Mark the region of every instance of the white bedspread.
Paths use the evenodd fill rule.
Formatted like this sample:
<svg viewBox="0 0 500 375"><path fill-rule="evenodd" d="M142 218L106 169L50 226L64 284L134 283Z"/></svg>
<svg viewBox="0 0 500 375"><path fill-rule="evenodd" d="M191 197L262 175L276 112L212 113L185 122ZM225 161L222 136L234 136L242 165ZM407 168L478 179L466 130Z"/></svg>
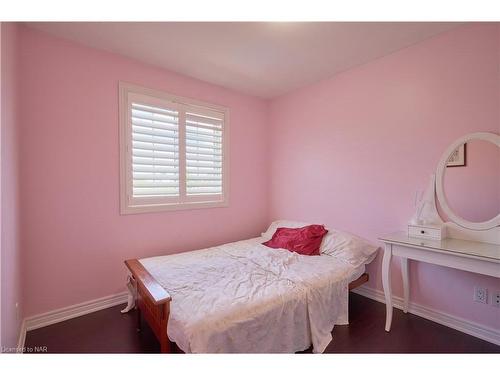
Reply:
<svg viewBox="0 0 500 375"><path fill-rule="evenodd" d="M197 251L165 256L141 259L141 263L172 296L170 315L167 330L169 338L186 353L257 353L288 353L304 350L313 345L313 352L323 352L332 338L331 334L334 324L348 324L348 283L360 275L360 270L330 256L304 256L281 249L271 249L262 245L264 238L255 238Z"/></svg>

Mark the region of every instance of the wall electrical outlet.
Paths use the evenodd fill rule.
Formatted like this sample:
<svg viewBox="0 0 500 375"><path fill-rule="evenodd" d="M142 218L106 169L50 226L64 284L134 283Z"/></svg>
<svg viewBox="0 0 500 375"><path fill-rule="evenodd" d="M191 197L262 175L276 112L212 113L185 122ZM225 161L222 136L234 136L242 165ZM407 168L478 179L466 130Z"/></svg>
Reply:
<svg viewBox="0 0 500 375"><path fill-rule="evenodd" d="M488 290L485 288L476 286L475 288L474 286L474 298L473 296L474 301L486 304L488 299Z"/></svg>
<svg viewBox="0 0 500 375"><path fill-rule="evenodd" d="M493 293L492 298L492 305L498 308L500 308L500 291L497 291Z"/></svg>

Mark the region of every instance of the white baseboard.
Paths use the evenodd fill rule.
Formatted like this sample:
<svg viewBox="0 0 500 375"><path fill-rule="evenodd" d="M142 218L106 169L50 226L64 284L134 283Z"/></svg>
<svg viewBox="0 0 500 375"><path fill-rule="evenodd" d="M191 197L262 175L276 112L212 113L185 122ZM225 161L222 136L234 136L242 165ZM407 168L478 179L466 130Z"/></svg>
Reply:
<svg viewBox="0 0 500 375"><path fill-rule="evenodd" d="M26 331L27 333L26 326L26 319L23 319L22 323L21 324L17 346L17 351L18 353L22 353L25 345Z"/></svg>
<svg viewBox="0 0 500 375"><path fill-rule="evenodd" d="M51 311L41 314L29 317L25 319L25 328L27 332L35 329L40 328L77 317L101 310L127 302L128 292L123 292L118 294L108 296L89 301L59 309Z"/></svg>
<svg viewBox="0 0 500 375"><path fill-rule="evenodd" d="M440 324L457 330L500 346L500 330L469 321L465 319L451 315L447 313L417 304L410 302L408 311L413 314ZM353 292L385 304L385 299L384 294L382 291L364 286L361 286L353 290ZM394 307L403 310L403 298L394 295L392 299Z"/></svg>

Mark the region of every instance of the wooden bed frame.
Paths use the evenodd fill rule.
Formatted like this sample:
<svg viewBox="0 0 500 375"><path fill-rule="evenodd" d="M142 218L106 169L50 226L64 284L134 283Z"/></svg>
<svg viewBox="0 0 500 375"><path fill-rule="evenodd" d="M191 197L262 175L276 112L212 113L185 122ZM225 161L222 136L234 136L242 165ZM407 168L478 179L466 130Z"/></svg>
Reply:
<svg viewBox="0 0 500 375"><path fill-rule="evenodd" d="M141 326L141 316L143 316L159 341L161 346L161 353L171 353L171 343L168 338L167 331L167 325L169 316L171 296L154 278L137 259L131 259L124 262L131 273L135 281L137 292L136 302L137 312L137 328L140 332ZM349 284L349 290L356 288L365 283L369 280L369 275L365 273Z"/></svg>

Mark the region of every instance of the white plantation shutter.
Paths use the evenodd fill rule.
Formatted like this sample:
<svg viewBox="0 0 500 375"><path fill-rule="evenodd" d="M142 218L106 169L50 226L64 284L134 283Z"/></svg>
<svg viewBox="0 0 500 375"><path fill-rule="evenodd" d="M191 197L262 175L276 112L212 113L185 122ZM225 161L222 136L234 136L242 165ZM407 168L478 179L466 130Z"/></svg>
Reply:
<svg viewBox="0 0 500 375"><path fill-rule="evenodd" d="M132 102L131 107L132 141L132 173L133 197L174 197L179 196L179 116L178 111L157 107L149 106Z"/></svg>
<svg viewBox="0 0 500 375"><path fill-rule="evenodd" d="M213 207L224 206L227 201L227 154L226 150L227 128L227 109L211 105L203 106L198 102L127 84L120 84L121 162L121 213L128 213L199 207Z"/></svg>
<svg viewBox="0 0 500 375"><path fill-rule="evenodd" d="M188 109L185 115L186 126L185 130L186 150L186 193L188 196L221 195L223 192L223 131L224 117L223 113L210 113Z"/></svg>

